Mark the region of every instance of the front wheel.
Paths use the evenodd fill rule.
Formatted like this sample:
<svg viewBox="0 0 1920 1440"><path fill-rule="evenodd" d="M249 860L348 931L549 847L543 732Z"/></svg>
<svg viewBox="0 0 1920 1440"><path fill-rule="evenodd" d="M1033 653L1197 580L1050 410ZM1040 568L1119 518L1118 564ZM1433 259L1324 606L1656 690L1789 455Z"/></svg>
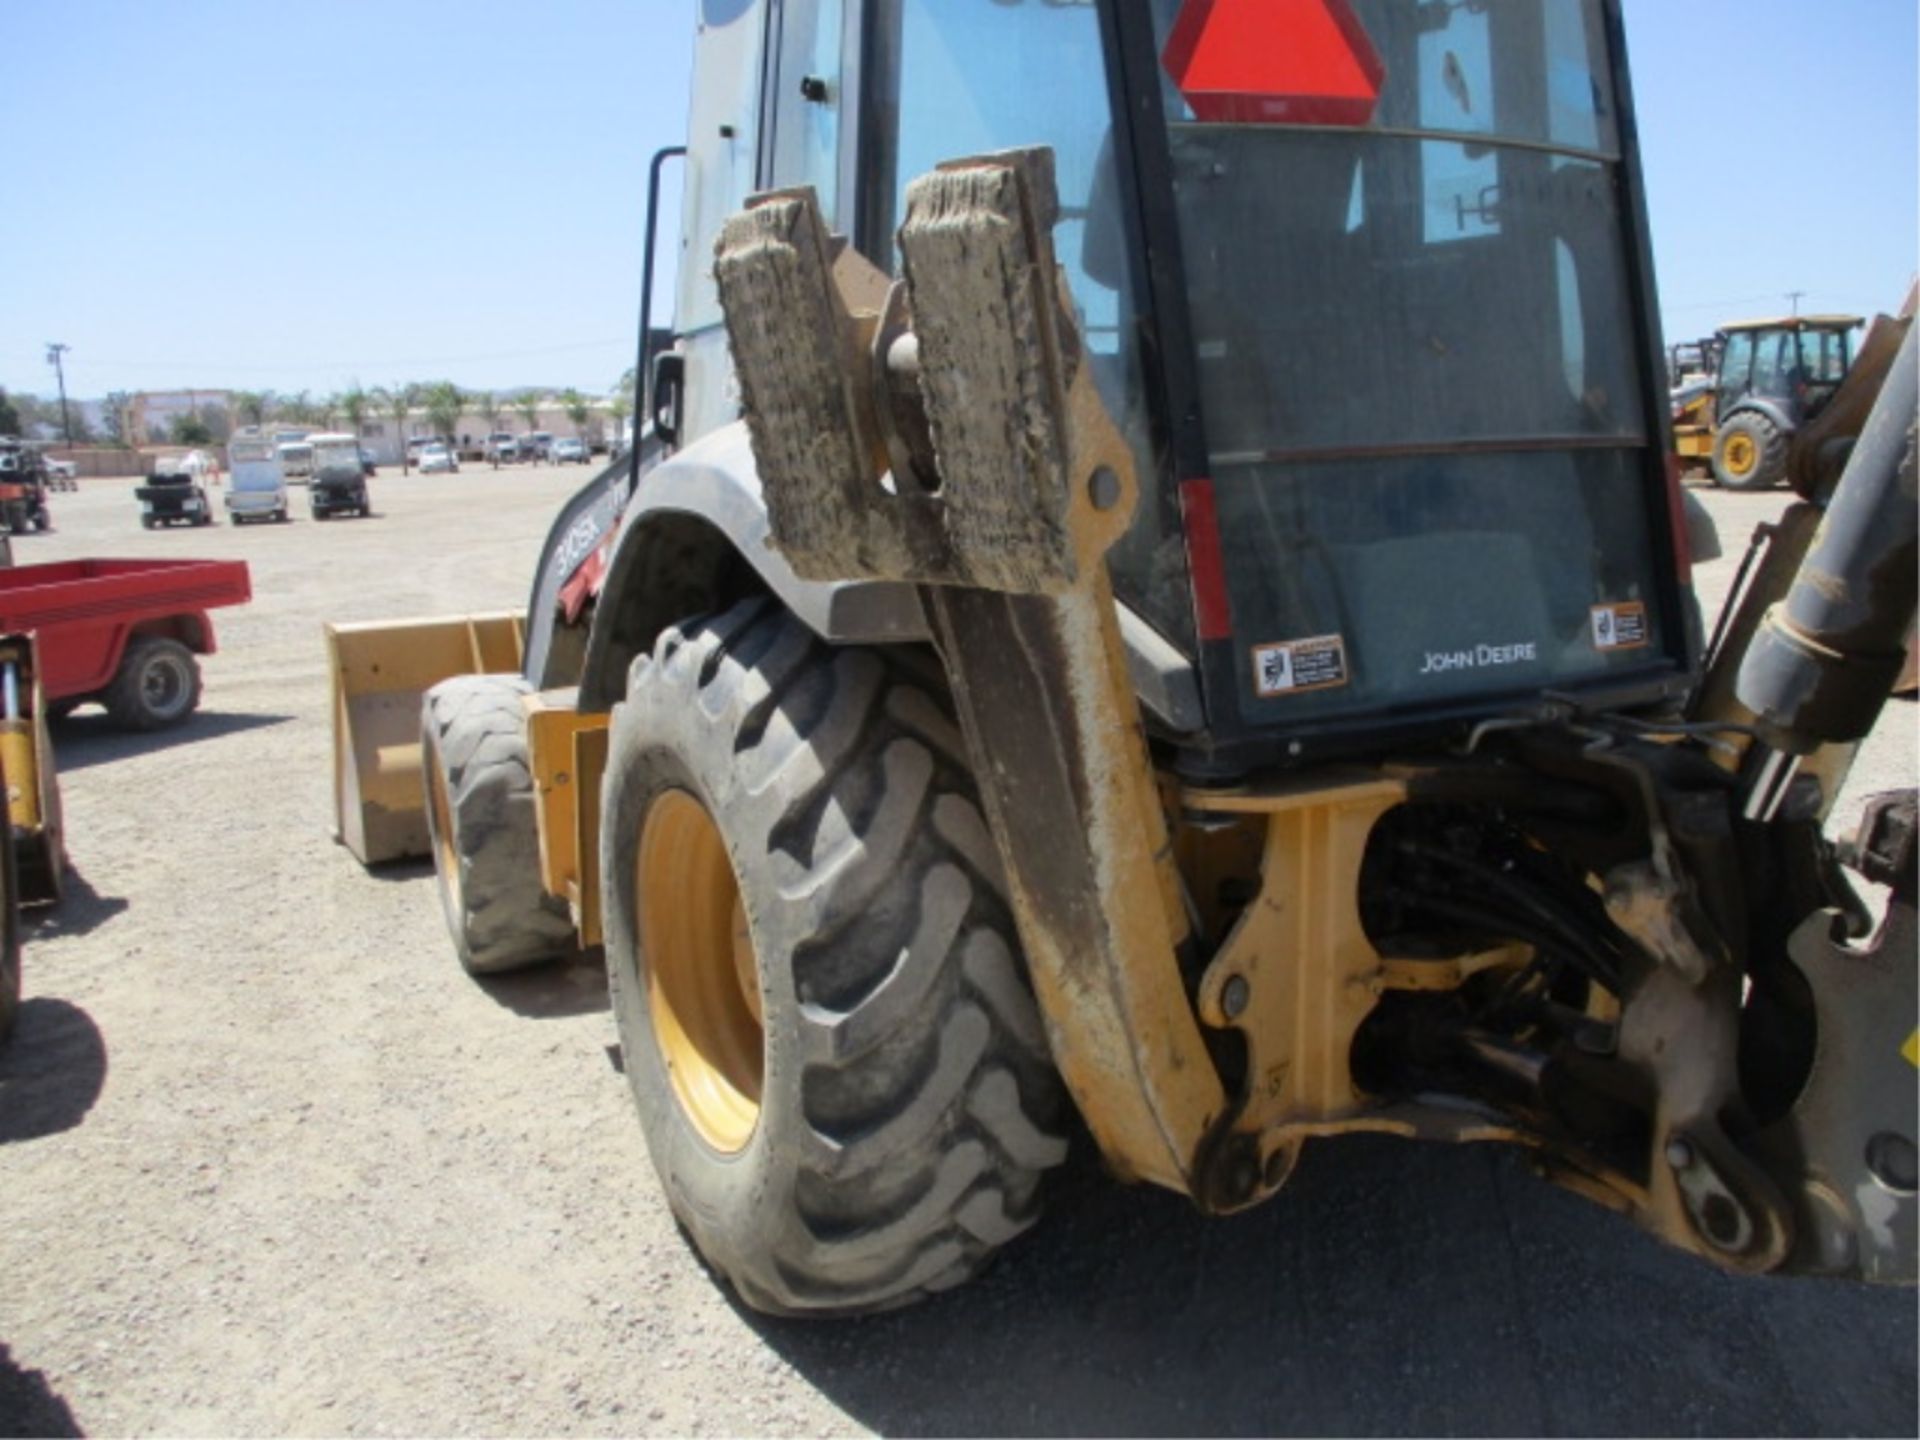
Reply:
<svg viewBox="0 0 1920 1440"><path fill-rule="evenodd" d="M427 821L443 910L461 965L472 975L515 969L564 955L573 950L575 933L566 905L546 893L542 883L535 788L525 732L523 700L532 688L516 674L458 676L434 685L423 699L422 756L427 792Z"/></svg>
<svg viewBox="0 0 1920 1440"><path fill-rule="evenodd" d="M184 644L168 637L142 636L129 642L118 670L101 699L110 716L122 727L139 731L149 731L184 722L198 705L202 680L195 656Z"/></svg>
<svg viewBox="0 0 1920 1440"><path fill-rule="evenodd" d="M1065 1159L1064 1107L958 730L943 701L894 652L825 646L785 611L757 599L706 621L668 630L632 670L626 699L613 713L601 830L605 946L626 1070L654 1164L673 1209L704 1256L754 1309L783 1314L847 1314L890 1308L962 1282L1039 1216L1043 1175Z"/></svg>

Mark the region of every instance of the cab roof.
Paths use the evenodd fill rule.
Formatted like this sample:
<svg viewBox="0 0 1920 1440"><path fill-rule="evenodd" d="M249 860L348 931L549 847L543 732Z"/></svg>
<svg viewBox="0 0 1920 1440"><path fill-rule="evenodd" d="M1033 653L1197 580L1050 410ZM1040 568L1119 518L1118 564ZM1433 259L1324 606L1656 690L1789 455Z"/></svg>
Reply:
<svg viewBox="0 0 1920 1440"><path fill-rule="evenodd" d="M1802 315L1804 316L1748 320L1731 322L1721 327L1721 334L1765 330L1789 329L1806 330L1853 329L1865 324L1864 317L1848 315Z"/></svg>

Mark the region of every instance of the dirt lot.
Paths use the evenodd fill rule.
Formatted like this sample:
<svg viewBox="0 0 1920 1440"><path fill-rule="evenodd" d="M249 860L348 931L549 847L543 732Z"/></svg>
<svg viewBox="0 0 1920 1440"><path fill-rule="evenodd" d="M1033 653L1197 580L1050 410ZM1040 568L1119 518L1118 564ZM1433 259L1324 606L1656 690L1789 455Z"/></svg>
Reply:
<svg viewBox="0 0 1920 1440"><path fill-rule="evenodd" d="M590 964L478 987L456 968L425 868L367 875L329 841L327 701L320 622L519 605L552 509L582 472L468 470L457 477L378 477L375 520L143 534L127 481L56 498L57 532L15 542L19 562L101 554L246 556L258 599L223 616L202 714L162 739L126 739L84 711L58 737L75 874L69 902L31 934L20 1032L0 1061L0 1433L558 1433L623 1432L1270 1433L1421 1432L1913 1433L1916 1329L1912 1294L1810 1282L1733 1280L1663 1249L1622 1222L1531 1179L1510 1154L1345 1140L1312 1148L1294 1184L1260 1212L1208 1223L1170 1196L1076 1179L1043 1224L980 1283L909 1313L851 1325L771 1324L733 1309L683 1245L656 1190L615 1058L602 976ZM1913 712L1892 710L1867 764L1876 784L1913 783ZM1713 497L1732 547L1779 502ZM1731 558L1702 578L1724 586Z"/></svg>

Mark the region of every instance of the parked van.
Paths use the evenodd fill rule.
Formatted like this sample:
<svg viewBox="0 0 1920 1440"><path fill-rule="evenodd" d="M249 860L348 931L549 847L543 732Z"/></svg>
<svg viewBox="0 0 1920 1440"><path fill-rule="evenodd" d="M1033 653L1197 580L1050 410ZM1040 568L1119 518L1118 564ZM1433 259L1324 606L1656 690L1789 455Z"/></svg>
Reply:
<svg viewBox="0 0 1920 1440"><path fill-rule="evenodd" d="M284 523L289 517L287 485L278 447L264 436L241 434L234 435L227 448L229 483L224 503L236 527L248 519L270 519Z"/></svg>
<svg viewBox="0 0 1920 1440"><path fill-rule="evenodd" d="M289 480L310 480L313 464L313 446L306 440L282 442L277 447L277 453L284 477Z"/></svg>

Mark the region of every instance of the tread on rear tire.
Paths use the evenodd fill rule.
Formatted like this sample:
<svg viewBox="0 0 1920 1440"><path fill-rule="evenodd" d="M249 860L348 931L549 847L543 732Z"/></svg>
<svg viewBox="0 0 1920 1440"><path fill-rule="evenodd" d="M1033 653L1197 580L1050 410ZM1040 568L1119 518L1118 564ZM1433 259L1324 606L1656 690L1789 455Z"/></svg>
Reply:
<svg viewBox="0 0 1920 1440"><path fill-rule="evenodd" d="M780 607L756 598L715 617L669 629L632 667L626 700L614 710L603 799L601 852L606 954L627 1072L654 1163L674 1212L706 1259L754 1309L777 1314L852 1314L891 1308L963 1282L1039 1216L1044 1175L1067 1158L1067 1110L1024 970L994 843L982 816L960 733L940 695L893 651L827 647ZM642 898L636 861L650 805L674 789L697 799L717 828L733 868L755 957L764 1040L757 1119L737 1151L716 1151L681 1106L655 1024L640 929Z"/></svg>

